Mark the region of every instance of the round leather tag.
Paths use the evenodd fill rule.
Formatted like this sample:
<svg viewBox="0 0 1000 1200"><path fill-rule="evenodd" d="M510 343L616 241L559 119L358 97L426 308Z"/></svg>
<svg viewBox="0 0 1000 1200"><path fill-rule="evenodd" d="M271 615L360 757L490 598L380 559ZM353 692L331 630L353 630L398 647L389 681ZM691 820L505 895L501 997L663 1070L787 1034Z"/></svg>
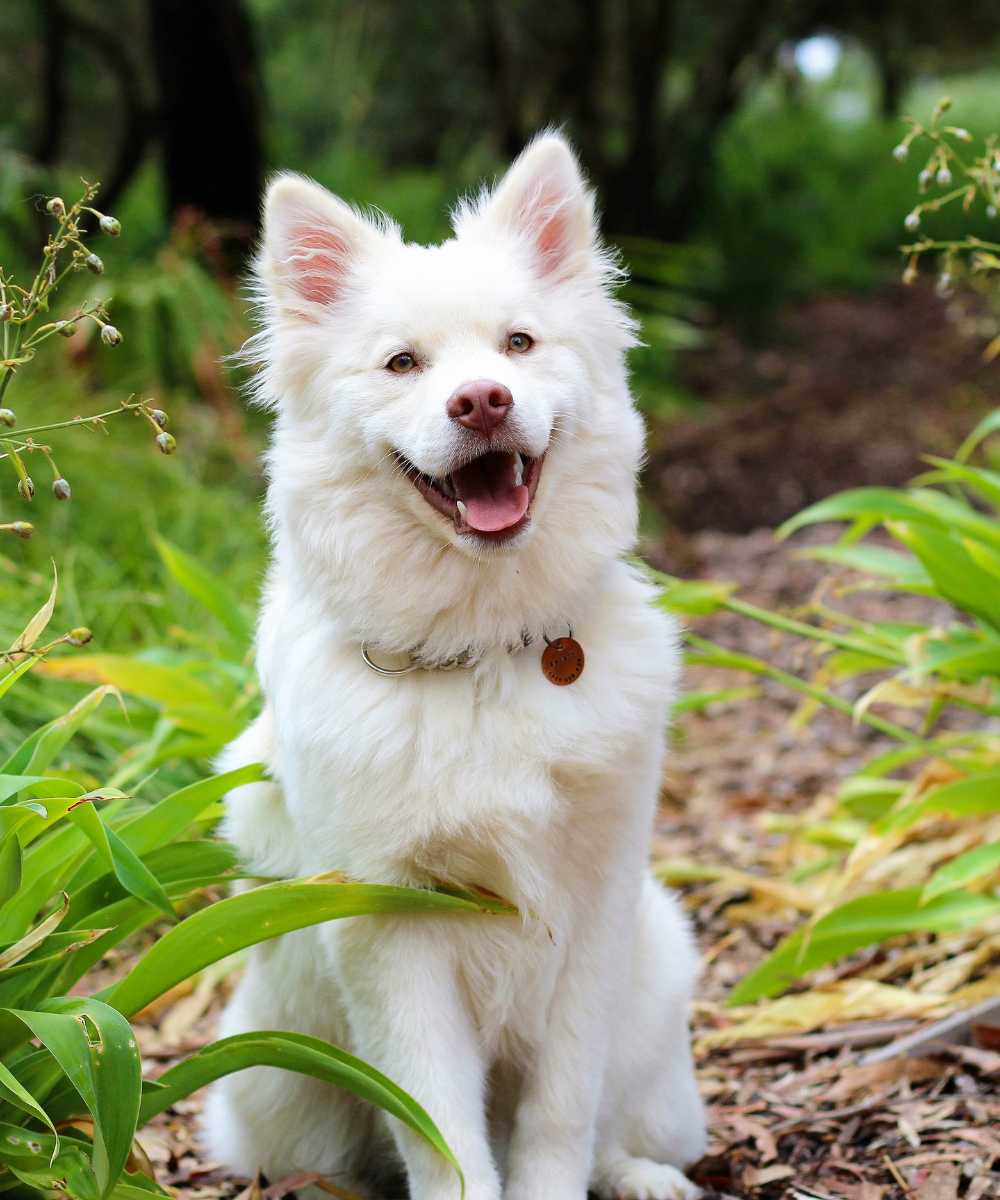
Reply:
<svg viewBox="0 0 1000 1200"><path fill-rule="evenodd" d="M548 642L541 658L542 670L547 680L558 687L571 684L578 680L584 670L585 658L582 646L573 637L561 637Z"/></svg>

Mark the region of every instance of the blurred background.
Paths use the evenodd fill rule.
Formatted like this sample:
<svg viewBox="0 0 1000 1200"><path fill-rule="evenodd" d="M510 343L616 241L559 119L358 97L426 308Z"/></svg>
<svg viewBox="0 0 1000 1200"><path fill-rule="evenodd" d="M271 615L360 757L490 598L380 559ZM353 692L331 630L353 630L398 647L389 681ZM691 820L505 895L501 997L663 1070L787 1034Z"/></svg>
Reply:
<svg viewBox="0 0 1000 1200"><path fill-rule="evenodd" d="M994 126L1000 106L1000 11L993 2L969 0L955 13L927 0L873 3L743 0L708 6L688 0L429 1L405 6L385 0L125 0L4 0L0 71L6 83L0 129L0 261L17 275L36 264L46 227L41 196L78 194L80 177L103 182L99 206L122 220L122 238L101 240L105 275L74 277L61 301L69 308L87 291L107 295L125 343L110 353L86 332L50 348L10 391L20 418L55 419L112 405L134 391L169 411L180 452L163 460L122 421L108 435L74 434L62 468L74 487L73 504L39 502L33 541L0 548L0 600L47 584L50 558L59 560L67 619L92 624L103 646L152 645L183 623L185 598L166 598L152 540L159 533L226 576L251 605L265 553L257 506L265 420L245 410L238 375L224 361L249 332L239 278L255 235L260 191L270 169L297 168L351 200L388 209L414 240L446 237L448 208L459 194L496 175L541 126L565 126L601 196L605 235L621 247L633 275L624 293L642 317L644 345L633 354L634 388L650 423L650 459L644 480L644 550L660 565L694 574L710 570L717 538L772 526L816 497L859 482L901 483L918 468L920 451L952 449L996 386L981 352L995 317L974 295L941 300L930 277L903 288L899 248L922 162L893 158L907 112L925 119L941 94L952 96L954 120L978 136ZM935 233L991 232L986 209L935 217ZM12 520L20 500L4 487L3 520Z"/></svg>

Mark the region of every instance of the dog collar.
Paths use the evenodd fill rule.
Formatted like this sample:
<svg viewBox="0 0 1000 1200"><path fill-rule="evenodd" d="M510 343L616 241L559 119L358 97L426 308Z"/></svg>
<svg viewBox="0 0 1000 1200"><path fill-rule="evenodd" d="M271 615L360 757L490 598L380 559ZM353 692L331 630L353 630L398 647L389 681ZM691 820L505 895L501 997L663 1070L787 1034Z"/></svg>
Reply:
<svg viewBox="0 0 1000 1200"><path fill-rule="evenodd" d="M543 632L541 636L546 645L541 657L541 669L546 678L558 687L574 683L584 671L585 657L582 647L574 637L571 626L568 636L549 639ZM395 678L419 671L440 671L445 672L472 667L479 660L482 652L471 646L449 659L427 659L422 655L420 646L405 652L408 662L398 669L382 666L373 659L369 643L364 640L361 644L361 656L366 666L376 674L386 678ZM504 649L509 656L518 653L534 644L537 639L525 629L518 642L505 644Z"/></svg>

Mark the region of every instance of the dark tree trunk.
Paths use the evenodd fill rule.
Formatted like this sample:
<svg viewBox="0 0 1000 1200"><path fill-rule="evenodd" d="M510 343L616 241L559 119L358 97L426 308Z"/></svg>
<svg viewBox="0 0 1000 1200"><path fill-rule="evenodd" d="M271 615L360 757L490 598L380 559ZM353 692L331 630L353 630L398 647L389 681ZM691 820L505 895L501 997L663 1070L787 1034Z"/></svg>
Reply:
<svg viewBox="0 0 1000 1200"><path fill-rule="evenodd" d="M43 53L41 118L35 141L33 156L38 163L48 166L57 161L63 140L67 107L66 86L66 30L62 0L43 0L38 9L41 20Z"/></svg>
<svg viewBox="0 0 1000 1200"><path fill-rule="evenodd" d="M250 246L257 230L263 171L260 82L251 25L242 0L214 0L210 3L197 3L192 0L148 0L153 61L160 95L160 125L166 200L171 218L189 209L216 222L232 255L238 256Z"/></svg>

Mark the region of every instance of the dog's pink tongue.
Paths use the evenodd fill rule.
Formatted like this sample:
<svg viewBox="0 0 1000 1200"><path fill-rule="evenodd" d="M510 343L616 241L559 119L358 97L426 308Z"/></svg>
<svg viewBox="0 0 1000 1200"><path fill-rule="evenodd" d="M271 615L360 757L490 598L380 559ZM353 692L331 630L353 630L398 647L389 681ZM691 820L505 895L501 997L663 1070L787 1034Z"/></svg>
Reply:
<svg viewBox="0 0 1000 1200"><path fill-rule="evenodd" d="M465 521L468 527L479 532L497 532L514 526L525 516L529 503L529 494L527 486L515 484L515 455L508 453L490 452L455 472L452 479L456 495L466 506Z"/></svg>

